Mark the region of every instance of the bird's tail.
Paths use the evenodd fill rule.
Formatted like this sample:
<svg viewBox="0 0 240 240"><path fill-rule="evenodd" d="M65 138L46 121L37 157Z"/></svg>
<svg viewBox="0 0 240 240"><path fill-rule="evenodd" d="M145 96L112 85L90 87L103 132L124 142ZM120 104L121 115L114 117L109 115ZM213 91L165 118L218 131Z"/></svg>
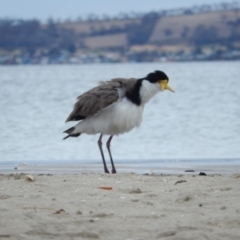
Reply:
<svg viewBox="0 0 240 240"><path fill-rule="evenodd" d="M72 127L70 128L63 132L63 133L67 133L68 135L67 136L63 138L63 140L67 139L69 137L77 137L81 135L81 133L73 133L75 129L75 127Z"/></svg>

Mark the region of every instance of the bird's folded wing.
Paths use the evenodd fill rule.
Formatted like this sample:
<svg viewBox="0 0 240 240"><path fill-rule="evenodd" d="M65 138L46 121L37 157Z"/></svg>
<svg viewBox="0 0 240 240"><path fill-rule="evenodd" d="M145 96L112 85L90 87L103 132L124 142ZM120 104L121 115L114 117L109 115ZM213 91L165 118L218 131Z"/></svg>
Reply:
<svg viewBox="0 0 240 240"><path fill-rule="evenodd" d="M92 89L81 95L77 98L78 100L75 104L73 110L67 119L66 122L71 121L76 121L81 120L87 117L88 116L93 115L107 107L118 100L119 98L119 89L121 84L116 82L105 82L107 83L103 83L99 86Z"/></svg>

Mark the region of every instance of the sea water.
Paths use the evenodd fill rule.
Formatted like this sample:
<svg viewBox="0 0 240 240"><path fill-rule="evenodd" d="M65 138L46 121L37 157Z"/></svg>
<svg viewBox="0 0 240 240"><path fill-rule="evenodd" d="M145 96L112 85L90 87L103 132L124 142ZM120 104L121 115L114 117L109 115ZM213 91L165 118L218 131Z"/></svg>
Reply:
<svg viewBox="0 0 240 240"><path fill-rule="evenodd" d="M116 163L138 163L162 161L174 162L185 161L213 161L218 162L239 160L240 156L240 62L232 62L147 63L105 64L79 65L10 66L0 66L0 164L14 162L50 163L56 161L66 162L71 161L94 163L101 163L101 156L97 145L98 135L82 135L78 138L70 138L66 140L61 140L65 136L62 132L75 124L74 122L65 123L66 118L72 110L76 97L93 87L100 81L120 77L130 78L131 77L140 78L157 69L165 72L170 78L169 84L176 92L165 91L155 96L145 107L143 115L143 121L140 127L126 134L112 138L112 153ZM106 159L108 159L105 143L107 136L103 137Z"/></svg>

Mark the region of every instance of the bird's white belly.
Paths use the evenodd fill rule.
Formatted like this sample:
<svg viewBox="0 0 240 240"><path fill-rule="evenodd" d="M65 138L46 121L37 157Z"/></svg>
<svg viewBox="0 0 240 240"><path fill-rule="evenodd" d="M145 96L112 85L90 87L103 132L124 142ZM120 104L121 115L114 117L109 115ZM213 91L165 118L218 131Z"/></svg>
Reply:
<svg viewBox="0 0 240 240"><path fill-rule="evenodd" d="M116 135L121 134L127 132L136 127L140 125L142 120L142 115L144 106L138 106L132 103L125 98L120 101L113 104L107 108L95 115L87 118L81 122L76 125L75 133L79 133L94 134L101 133L107 135Z"/></svg>

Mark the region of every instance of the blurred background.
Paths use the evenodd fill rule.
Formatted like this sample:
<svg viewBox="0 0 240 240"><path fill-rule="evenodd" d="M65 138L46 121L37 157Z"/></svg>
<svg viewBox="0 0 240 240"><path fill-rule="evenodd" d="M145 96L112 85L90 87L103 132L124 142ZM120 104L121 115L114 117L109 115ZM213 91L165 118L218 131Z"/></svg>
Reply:
<svg viewBox="0 0 240 240"><path fill-rule="evenodd" d="M192 160L203 159L235 159L240 157L240 80L240 1L196 0L171 1L155 0L114 0L90 0L86 1L70 0L66 1L50 0L35 1L29 0L16 1L12 0L0 0L0 107L1 111L0 124L0 161L12 161L97 160L101 161L97 143L98 136L82 136L77 139L60 140L65 136L61 133L73 124L63 124L74 104L77 96L96 85L98 81L119 77L133 77L140 78L157 69L165 71L170 79L170 85L177 93L165 92L157 96L146 106L141 127L112 140L112 150L115 160L122 161L170 159L188 159Z"/></svg>
<svg viewBox="0 0 240 240"><path fill-rule="evenodd" d="M0 0L0 64L40 64L63 63L78 64L82 63L143 62L207 60L240 60L240 1L203 1L186 0L174 3L167 1L156 0L144 1L135 0L129 1L125 0L117 1L103 0L100 5L98 0L90 0L86 2L75 0L66 1L46 0L39 2L28 0L17 2L13 0L6 1Z"/></svg>

